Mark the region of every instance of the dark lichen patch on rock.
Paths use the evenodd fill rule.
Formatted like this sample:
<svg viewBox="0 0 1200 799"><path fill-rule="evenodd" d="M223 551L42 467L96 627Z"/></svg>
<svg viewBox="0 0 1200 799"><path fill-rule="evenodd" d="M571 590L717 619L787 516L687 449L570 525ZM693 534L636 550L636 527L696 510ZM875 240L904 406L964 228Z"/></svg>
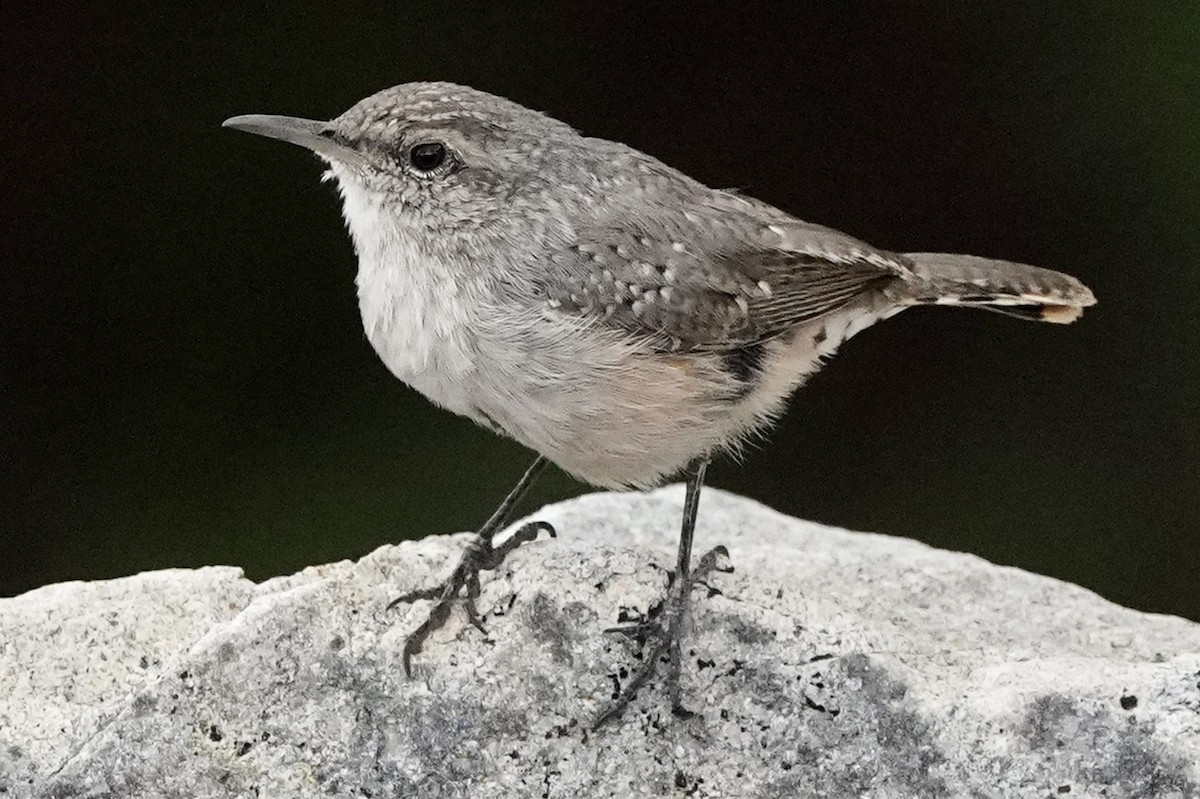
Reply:
<svg viewBox="0 0 1200 799"><path fill-rule="evenodd" d="M529 634L545 647L553 660L561 665L570 665L572 661L570 649L570 644L579 633L578 626L570 621L556 601L539 591L532 596L523 615Z"/></svg>
<svg viewBox="0 0 1200 799"><path fill-rule="evenodd" d="M746 697L756 705L768 710L779 710L795 704L797 698L785 674L773 664L756 662L750 663L737 660L730 663L720 679L723 689Z"/></svg>
<svg viewBox="0 0 1200 799"><path fill-rule="evenodd" d="M820 796L836 799L874 795L918 796L933 799L950 796L942 771L947 761L937 745L935 726L903 704L908 691L905 682L862 653L820 662L824 674L820 679L827 689L827 706L801 694L807 711L786 770L760 794L765 799L804 796ZM819 760L820 768L803 768L798 765L815 765ZM829 712L836 704L837 714Z"/></svg>
<svg viewBox="0 0 1200 799"><path fill-rule="evenodd" d="M1161 744L1154 740L1154 725L1131 716L1116 716L1100 703L1089 703L1054 694L1036 697L1026 712L1021 731L1032 753L1044 762L1048 776L1062 784L1078 783L1105 786L1105 796L1121 799L1139 797L1200 796L1200 786L1188 778L1183 760L1163 753Z"/></svg>
<svg viewBox="0 0 1200 799"><path fill-rule="evenodd" d="M1058 695L1044 695L1034 700L1026 715L1023 732L1031 748L1043 750L1060 748L1066 744L1059 735L1063 731L1072 732L1064 721L1077 718L1078 710L1076 702L1070 698Z"/></svg>
<svg viewBox="0 0 1200 799"><path fill-rule="evenodd" d="M744 616L731 615L727 614L722 617L722 622L730 635L739 643L757 645L765 644L774 640L777 635L774 631L755 623Z"/></svg>
<svg viewBox="0 0 1200 799"><path fill-rule="evenodd" d="M520 622L523 634L527 634L543 646L555 665L570 667L575 663L572 649L582 640L587 643L589 633L595 628L598 617L597 612L586 604L576 601L560 605L557 600L540 591L533 594L520 613Z"/></svg>

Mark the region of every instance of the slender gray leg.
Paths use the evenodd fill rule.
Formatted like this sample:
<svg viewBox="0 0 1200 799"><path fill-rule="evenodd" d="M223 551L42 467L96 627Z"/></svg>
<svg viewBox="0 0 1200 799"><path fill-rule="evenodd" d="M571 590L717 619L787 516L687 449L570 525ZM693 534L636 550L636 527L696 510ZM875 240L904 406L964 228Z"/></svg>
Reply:
<svg viewBox="0 0 1200 799"><path fill-rule="evenodd" d="M669 664L666 679L672 712L680 718L693 715L682 705L680 697L681 641L690 607L690 595L693 584L706 578L714 570L731 571L730 567L722 567L718 564L729 555L724 546L715 547L701 558L694 573L689 568L700 494L708 464L706 459L695 462L689 470L676 567L659 620L610 630L635 635L641 633L653 641L639 669L622 689L611 706L598 717L594 724L594 729L620 716L641 688L655 673L659 660L666 656Z"/></svg>
<svg viewBox="0 0 1200 799"><path fill-rule="evenodd" d="M528 468L518 483L470 541L454 571L441 585L430 589L419 589L400 596L386 606L389 610L398 605L423 599L435 601L427 618L406 640L403 652L403 666L407 676L411 677L411 659L420 652L429 635L444 625L449 616L453 604L465 587L465 595L462 599L469 619L474 626L486 633L474 601L480 594L479 571L496 569L512 551L522 544L536 539L540 532L547 531L552 538L556 533L549 523L534 521L524 525L498 548L493 545L494 536L503 529L515 508L547 466L548 460L540 455Z"/></svg>
<svg viewBox="0 0 1200 799"><path fill-rule="evenodd" d="M669 695L672 712L683 717L691 714L681 706L679 681L681 669L680 640L684 619L688 616L691 587L691 554L700 494L709 461L699 461L690 476L687 485L677 558L674 603L668 602L667 629L667 639L669 643L669 671L667 677Z"/></svg>

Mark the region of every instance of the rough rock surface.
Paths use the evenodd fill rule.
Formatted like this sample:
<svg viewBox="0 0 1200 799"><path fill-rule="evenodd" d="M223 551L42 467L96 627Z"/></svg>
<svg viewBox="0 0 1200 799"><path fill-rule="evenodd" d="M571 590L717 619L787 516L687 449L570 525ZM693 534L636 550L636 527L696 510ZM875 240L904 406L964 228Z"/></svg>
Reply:
<svg viewBox="0 0 1200 799"><path fill-rule="evenodd" d="M602 632L621 619L646 613L663 591L683 496L678 486L650 494L594 494L535 514L557 526L560 538L525 546L482 583L487 637L457 614L417 660L416 678L407 680L399 664L403 638L425 614L427 602L384 611L394 596L445 575L464 544L461 535L411 542L256 585L231 568L160 572L100 583L53 585L0 603L0 797L833 797L1133 797L1200 798L1200 624L1122 609L1080 588L901 539L840 531L788 518L744 499L706 490L700 514L698 549L725 542L737 571L713 576L695 598L694 632L685 646L684 692L696 718L672 719L660 685L650 683L620 721L595 733L587 728L636 661L637 642Z"/></svg>

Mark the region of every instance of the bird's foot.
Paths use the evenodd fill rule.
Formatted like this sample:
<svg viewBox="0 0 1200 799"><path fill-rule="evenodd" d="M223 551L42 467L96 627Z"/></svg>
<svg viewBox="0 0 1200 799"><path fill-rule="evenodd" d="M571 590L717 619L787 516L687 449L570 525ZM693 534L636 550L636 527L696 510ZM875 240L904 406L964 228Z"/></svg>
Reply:
<svg viewBox="0 0 1200 799"><path fill-rule="evenodd" d="M594 722L593 729L597 729L620 716L637 695L638 691L655 675L660 661L665 659L668 665L666 680L672 714L681 719L695 715L683 706L680 699L681 641L690 611L691 588L696 584L704 582L713 571L725 573L734 571L728 563L728 550L723 546L717 546L706 553L688 578L683 580L672 579L663 602L647 621L607 629L608 633L619 633L635 639L647 648L642 650L641 662L629 681L620 689L613 702Z"/></svg>
<svg viewBox="0 0 1200 799"><path fill-rule="evenodd" d="M390 602L387 609L419 600L432 600L433 604L425 621L407 637L404 647L402 663L406 674L411 677L411 659L421 651L426 639L446 623L454 602L461 602L472 625L487 634L475 602L480 593L480 571L496 569L511 552L521 545L536 539L540 532L545 531L553 538L556 534L554 528L547 522L534 521L525 524L498 546L494 545L490 536L477 535L471 540L451 575L439 586L411 591Z"/></svg>

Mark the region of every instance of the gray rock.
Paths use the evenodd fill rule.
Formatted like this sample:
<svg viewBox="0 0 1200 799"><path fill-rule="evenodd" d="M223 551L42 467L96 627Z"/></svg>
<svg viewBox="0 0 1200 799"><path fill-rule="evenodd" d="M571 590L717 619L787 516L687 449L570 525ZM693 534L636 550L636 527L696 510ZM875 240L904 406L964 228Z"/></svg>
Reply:
<svg viewBox="0 0 1200 799"><path fill-rule="evenodd" d="M429 642L410 681L400 669L401 643L427 610L425 601L386 612L388 600L445 575L466 539L456 535L385 547L357 561L331 564L255 585L230 568L159 572L100 583L49 586L0 603L0 796L73 797L988 797L1200 797L1200 624L1122 609L1080 588L905 540L837 530L785 517L752 502L711 490L704 493L697 547L727 543L737 572L714 575L695 599L694 631L685 646L684 692L697 718L673 720L659 685L649 685L619 723L593 733L587 728L636 661L637 642L601 632L624 616L644 613L660 598L672 556L683 491L676 487L648 494L598 494L545 509L536 516L556 524L561 537L523 547L482 584L487 637L458 616Z"/></svg>

